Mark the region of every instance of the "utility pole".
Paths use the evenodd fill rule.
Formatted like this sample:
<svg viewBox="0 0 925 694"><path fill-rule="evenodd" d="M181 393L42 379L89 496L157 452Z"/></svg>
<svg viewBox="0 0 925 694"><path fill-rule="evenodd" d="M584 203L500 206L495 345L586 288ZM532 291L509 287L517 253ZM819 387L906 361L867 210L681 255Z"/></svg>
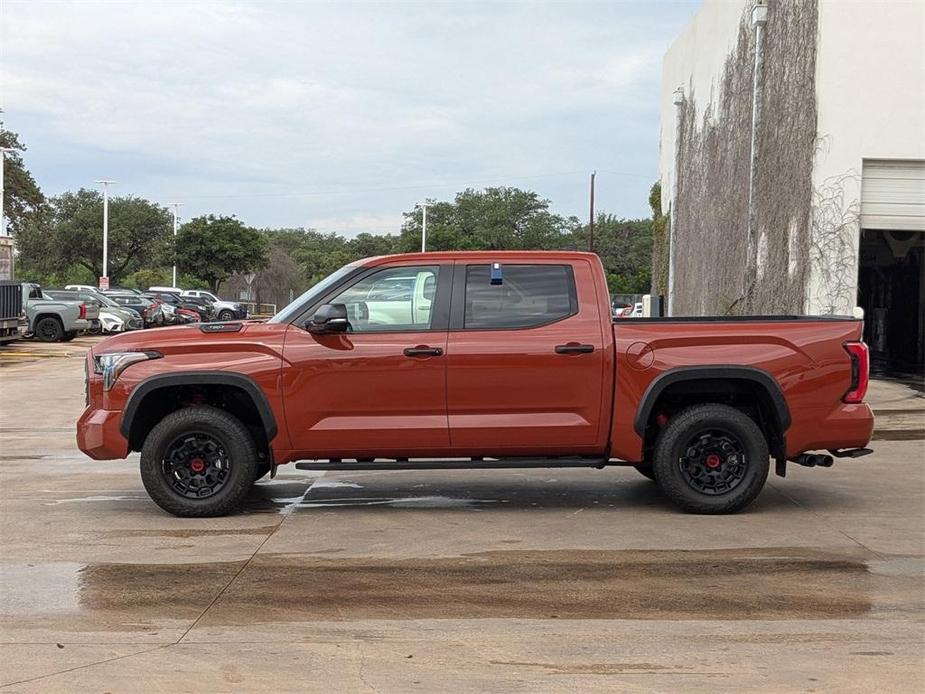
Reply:
<svg viewBox="0 0 925 694"><path fill-rule="evenodd" d="M427 219L427 211L428 203L420 203L416 206L422 209L422 230L421 249L421 253L426 252L426 241Z"/></svg>
<svg viewBox="0 0 925 694"><path fill-rule="evenodd" d="M592 171L590 175L590 204L589 227L589 251L594 252L594 222L595 210L594 206L595 184L596 171Z"/></svg>
<svg viewBox="0 0 925 694"><path fill-rule="evenodd" d="M115 180L96 180L95 182L103 186L103 248L102 275L99 279L100 289L109 289L108 266L108 186L117 182Z"/></svg>
<svg viewBox="0 0 925 694"><path fill-rule="evenodd" d="M173 235L175 241L178 231L178 208L183 205L183 203L175 202L171 202L166 204L173 207ZM174 248L174 262L172 270L172 282L171 286L175 288L177 287L177 276L176 253Z"/></svg>
<svg viewBox="0 0 925 694"><path fill-rule="evenodd" d="M9 235L7 231L4 204L4 165L6 153L16 151L12 148L0 147L0 235L5 236Z"/></svg>

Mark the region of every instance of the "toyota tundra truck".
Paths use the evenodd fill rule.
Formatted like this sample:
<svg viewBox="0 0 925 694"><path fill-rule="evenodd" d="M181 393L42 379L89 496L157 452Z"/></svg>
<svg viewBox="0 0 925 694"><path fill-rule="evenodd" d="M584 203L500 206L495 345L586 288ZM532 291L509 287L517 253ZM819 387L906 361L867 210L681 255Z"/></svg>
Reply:
<svg viewBox="0 0 925 694"><path fill-rule="evenodd" d="M785 476L788 463L828 467L835 457L865 456L873 427L872 411L864 401L870 367L859 319L799 316L642 318L614 321L603 267L597 255L577 252L439 252L370 258L349 264L319 282L270 320L208 323L113 336L94 346L86 358L86 409L77 424L78 447L93 459L121 459L139 450L142 482L155 503L176 516L218 516L238 510L254 482L286 462L310 470L392 470L631 466L657 483L665 495L684 511L711 514L735 512L753 501L767 480L772 458L778 475Z"/></svg>

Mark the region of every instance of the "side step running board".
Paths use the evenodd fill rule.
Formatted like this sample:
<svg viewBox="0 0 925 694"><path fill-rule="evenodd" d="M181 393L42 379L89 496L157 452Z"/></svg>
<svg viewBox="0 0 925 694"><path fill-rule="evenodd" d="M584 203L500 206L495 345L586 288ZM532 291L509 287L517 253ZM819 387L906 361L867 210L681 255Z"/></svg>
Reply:
<svg viewBox="0 0 925 694"><path fill-rule="evenodd" d="M355 462L331 461L309 461L296 463L295 468L302 470L419 470L442 469L504 469L527 468L601 468L612 464L608 458L586 458L565 457L561 458L520 458L457 460L438 460L430 459L412 460Z"/></svg>

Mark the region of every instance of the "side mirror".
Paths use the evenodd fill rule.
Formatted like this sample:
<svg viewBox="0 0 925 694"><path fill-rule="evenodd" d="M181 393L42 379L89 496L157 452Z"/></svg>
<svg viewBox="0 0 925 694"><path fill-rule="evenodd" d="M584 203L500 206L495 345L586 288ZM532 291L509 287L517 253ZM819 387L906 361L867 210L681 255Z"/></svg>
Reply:
<svg viewBox="0 0 925 694"><path fill-rule="evenodd" d="M348 323L346 306L343 304L325 304L318 308L313 316L305 325L305 329L309 332L313 334L342 333L347 331Z"/></svg>

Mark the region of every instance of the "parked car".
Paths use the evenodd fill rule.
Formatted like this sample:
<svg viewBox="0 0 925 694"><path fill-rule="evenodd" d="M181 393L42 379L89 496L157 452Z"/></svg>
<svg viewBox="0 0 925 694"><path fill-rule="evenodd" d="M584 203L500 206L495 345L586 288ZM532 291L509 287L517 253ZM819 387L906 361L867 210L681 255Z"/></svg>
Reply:
<svg viewBox="0 0 925 694"><path fill-rule="evenodd" d="M93 320L99 320L99 309L85 302L72 300L56 300L45 294L40 285L33 283L22 283L23 304L27 326L26 331L27 335L32 335L37 339L45 342L73 340L79 332L91 329Z"/></svg>
<svg viewBox="0 0 925 694"><path fill-rule="evenodd" d="M22 286L20 282L11 280L1 280L0 285L0 345L4 345L14 341L20 337L19 326L23 313Z"/></svg>
<svg viewBox="0 0 925 694"><path fill-rule="evenodd" d="M829 467L835 458L868 455L874 416L864 401L870 369L860 321L849 317L659 318L613 321L604 267L596 254L572 252L434 252L373 258L354 262L324 279L267 322L207 323L166 332L118 334L87 353L88 405L77 424L78 446L93 459L117 459L139 450L143 485L158 506L177 516L216 516L238 509L254 481L286 462L310 470L634 466L680 508L695 513L730 513L747 506L764 487L773 456L777 473L783 477L788 463ZM386 279L411 278L409 290L397 300L377 292Z"/></svg>
<svg viewBox="0 0 925 694"><path fill-rule="evenodd" d="M129 307L123 307L108 297L94 290L79 290L75 291L46 289L45 293L55 299L82 301L98 306L99 312L100 329L104 333L112 333L143 328L143 321L139 313Z"/></svg>
<svg viewBox="0 0 925 694"><path fill-rule="evenodd" d="M225 301L218 298L215 294L210 291L201 289L195 290L183 290L180 295L186 297L194 297L209 300L213 305L216 318L221 321L228 321L238 319L246 319L248 314L246 306L236 302Z"/></svg>
<svg viewBox="0 0 925 694"><path fill-rule="evenodd" d="M125 294L117 292L106 291L105 296L121 306L132 309L140 313L144 323L144 327L158 327L164 325L164 315L159 304L145 297L133 293Z"/></svg>
<svg viewBox="0 0 925 694"><path fill-rule="evenodd" d="M187 312L193 312L197 321L206 322L209 320L209 311L200 304L185 300L178 295L171 292L161 291L157 292L150 292L145 295L167 305L173 307L175 311L183 310Z"/></svg>

